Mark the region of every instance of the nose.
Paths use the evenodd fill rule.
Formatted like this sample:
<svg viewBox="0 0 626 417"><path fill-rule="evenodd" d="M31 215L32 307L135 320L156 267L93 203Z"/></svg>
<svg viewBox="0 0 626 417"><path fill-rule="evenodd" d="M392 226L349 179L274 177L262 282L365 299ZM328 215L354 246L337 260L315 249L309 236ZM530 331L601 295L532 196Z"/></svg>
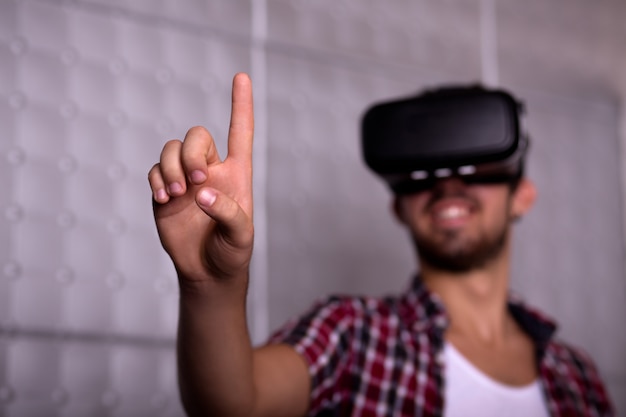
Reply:
<svg viewBox="0 0 626 417"><path fill-rule="evenodd" d="M457 176L448 177L437 179L433 186L431 190L433 198L437 198L456 196L465 196L467 191L467 185L462 179Z"/></svg>

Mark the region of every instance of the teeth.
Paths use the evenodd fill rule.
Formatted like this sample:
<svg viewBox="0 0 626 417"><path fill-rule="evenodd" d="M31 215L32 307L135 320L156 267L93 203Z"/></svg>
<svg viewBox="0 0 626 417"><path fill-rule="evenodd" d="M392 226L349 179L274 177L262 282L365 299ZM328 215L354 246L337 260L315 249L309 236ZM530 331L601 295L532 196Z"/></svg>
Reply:
<svg viewBox="0 0 626 417"><path fill-rule="evenodd" d="M438 217L445 219L452 219L462 217L467 215L468 213L468 209L457 206L451 206L442 210L438 213Z"/></svg>

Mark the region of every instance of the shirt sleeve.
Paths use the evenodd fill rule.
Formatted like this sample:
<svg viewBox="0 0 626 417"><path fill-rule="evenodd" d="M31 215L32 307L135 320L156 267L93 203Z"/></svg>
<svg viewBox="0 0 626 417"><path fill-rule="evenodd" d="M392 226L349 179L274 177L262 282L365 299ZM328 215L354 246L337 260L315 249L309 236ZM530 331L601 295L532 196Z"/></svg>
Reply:
<svg viewBox="0 0 626 417"><path fill-rule="evenodd" d="M310 415L315 415L317 411L327 408L335 401L335 397L341 393L341 387L345 385L343 381L347 376L346 370L350 361L350 344L352 329L356 311L355 306L348 298L332 297L315 303L305 314L298 318L290 321L271 336L268 343L272 344L283 343L290 345L304 358L308 365L311 382Z"/></svg>

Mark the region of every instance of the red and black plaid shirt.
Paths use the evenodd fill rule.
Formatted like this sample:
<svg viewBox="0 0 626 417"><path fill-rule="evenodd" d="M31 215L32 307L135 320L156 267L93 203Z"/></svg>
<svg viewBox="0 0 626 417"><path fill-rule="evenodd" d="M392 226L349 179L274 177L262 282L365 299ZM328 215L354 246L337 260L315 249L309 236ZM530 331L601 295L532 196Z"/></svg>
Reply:
<svg viewBox="0 0 626 417"><path fill-rule="evenodd" d="M443 415L445 400L443 396L444 376L443 348L445 330L449 322L440 299L428 291L417 278L410 291L400 297L379 298L365 297L332 297L315 305L307 314L291 322L272 336L270 343L288 343L308 361L312 382L309 416L363 416L426 417ZM535 310L531 310L512 298L509 303L510 311L520 325L534 340L538 354L538 368L548 410L553 417L576 416L612 416L613 412L606 391L594 365L587 355L553 339L556 326Z"/></svg>

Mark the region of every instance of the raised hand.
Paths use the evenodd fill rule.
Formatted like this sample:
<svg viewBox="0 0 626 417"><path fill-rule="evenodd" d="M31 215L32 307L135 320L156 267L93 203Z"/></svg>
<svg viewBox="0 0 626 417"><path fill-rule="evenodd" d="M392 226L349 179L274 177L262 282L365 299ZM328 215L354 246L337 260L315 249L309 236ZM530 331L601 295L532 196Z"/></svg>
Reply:
<svg viewBox="0 0 626 417"><path fill-rule="evenodd" d="M221 161L211 134L203 127L194 127L187 132L184 141L173 140L166 143L161 153L160 162L154 165L149 173L149 180L153 195L154 216L162 245L172 259L181 280L181 285L224 281L236 276L247 275L253 245L252 148L254 124L251 80L246 74L240 73L233 78L231 117L228 138L228 155Z"/></svg>

